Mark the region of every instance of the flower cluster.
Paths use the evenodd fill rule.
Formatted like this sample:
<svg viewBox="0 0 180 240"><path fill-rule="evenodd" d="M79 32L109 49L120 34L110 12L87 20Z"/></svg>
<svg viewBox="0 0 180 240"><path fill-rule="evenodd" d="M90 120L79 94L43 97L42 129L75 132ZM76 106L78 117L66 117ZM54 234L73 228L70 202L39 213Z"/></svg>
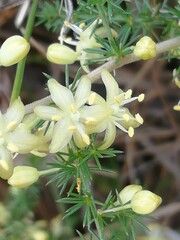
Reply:
<svg viewBox="0 0 180 240"><path fill-rule="evenodd" d="M135 213L142 214L148 214L152 212L161 204L162 200L159 196L147 190L143 190L141 185L129 185L124 188L124 189L123 188L119 194L119 197L123 205L128 203L129 201L130 203L130 207Z"/></svg>
<svg viewBox="0 0 180 240"><path fill-rule="evenodd" d="M161 197L148 190L143 190L141 185L129 185L124 188L123 188L119 194L118 199L113 205L113 207L105 210L99 210L100 215L108 213L117 212L127 209L132 209L132 211L138 214L143 214L141 215L152 213L160 205L162 201Z"/></svg>
<svg viewBox="0 0 180 240"><path fill-rule="evenodd" d="M101 76L106 88L106 100L96 93L91 91L91 84L90 80L87 76L83 76L79 81L77 88L74 94L67 88L63 86L53 79L48 80L48 86L54 105L48 106L37 106L34 110L35 114L41 119L55 122L52 134L52 138L49 149L52 154L62 150L70 142L72 138L77 146L81 148L85 147L90 144L90 139L89 135L93 133L99 133L105 131L105 137L103 142L98 149L105 149L112 145L116 136L116 127L127 133L131 138L134 133L134 128L143 123L142 117L137 113L134 117L124 105L138 99L140 103L144 98L144 94L141 94L137 97L132 97L131 99L132 90L128 90L127 92L123 92L119 87L116 81L106 69L103 69Z"/></svg>
<svg viewBox="0 0 180 240"><path fill-rule="evenodd" d="M44 156L44 151L52 153L56 153L65 149L70 144L72 139L78 148L84 148L90 144L91 134L96 133L105 132L104 140L98 145L98 149L103 150L111 146L115 139L116 135L116 127L120 129L132 137L134 133L134 129L143 123L143 118L137 113L134 117L125 106L125 105L137 99L140 103L144 98L144 94L141 94L137 97L131 97L132 89L124 92L120 89L116 81L110 73L104 68L101 74L102 80L106 88L106 100L95 92L91 91L91 81L86 75L81 77L77 85L75 93L68 88L60 84L54 79L49 79L47 83L53 103L47 106L38 106L34 108L34 113L24 118L24 106L19 98L11 106L4 115L0 114L0 176L5 179L9 179L9 184L20 187L28 186L35 182L41 174L36 170L21 166L13 171L13 154L18 153L22 154L30 152L39 156ZM33 135L30 131L38 120L44 120L43 124ZM28 172L28 178L25 172ZM50 122L52 124L46 124ZM47 126L49 127L47 132Z"/></svg>

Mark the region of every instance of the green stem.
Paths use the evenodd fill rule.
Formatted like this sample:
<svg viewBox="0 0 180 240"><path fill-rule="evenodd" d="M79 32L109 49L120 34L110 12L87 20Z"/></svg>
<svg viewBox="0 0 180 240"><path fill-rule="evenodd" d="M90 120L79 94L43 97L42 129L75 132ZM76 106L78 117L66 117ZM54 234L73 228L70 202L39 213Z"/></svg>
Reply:
<svg viewBox="0 0 180 240"><path fill-rule="evenodd" d="M131 204L126 204L128 205L125 205L118 207L113 208L105 210L100 210L98 211L99 215L102 215L106 213L112 213L127 209L131 208Z"/></svg>
<svg viewBox="0 0 180 240"><path fill-rule="evenodd" d="M61 169L57 168L52 168L54 169L42 170L44 171L39 171L39 175L41 176L54 173L59 171Z"/></svg>
<svg viewBox="0 0 180 240"><path fill-rule="evenodd" d="M10 104L12 104L14 100L16 100L18 97L20 93L21 88L23 80L24 70L25 69L26 57L24 59L19 62L17 66L15 78L12 92L11 97ZM27 41L29 41L31 36L34 24L36 12L38 5L38 0L33 0L33 2L29 15L28 20L26 26L24 37Z"/></svg>

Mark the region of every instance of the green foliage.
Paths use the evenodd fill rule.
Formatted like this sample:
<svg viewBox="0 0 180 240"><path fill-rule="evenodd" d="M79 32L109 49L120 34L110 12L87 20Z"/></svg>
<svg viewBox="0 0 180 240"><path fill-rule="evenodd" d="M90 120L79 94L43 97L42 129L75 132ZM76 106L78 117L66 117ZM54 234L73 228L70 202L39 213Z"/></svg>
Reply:
<svg viewBox="0 0 180 240"><path fill-rule="evenodd" d="M60 5L60 1L52 1L54 2L43 1L42 8L37 14L38 21L37 21L36 25L42 24L49 30L53 32L58 32L62 26L63 22L63 20L65 16L64 12L61 12L61 17L59 13Z"/></svg>

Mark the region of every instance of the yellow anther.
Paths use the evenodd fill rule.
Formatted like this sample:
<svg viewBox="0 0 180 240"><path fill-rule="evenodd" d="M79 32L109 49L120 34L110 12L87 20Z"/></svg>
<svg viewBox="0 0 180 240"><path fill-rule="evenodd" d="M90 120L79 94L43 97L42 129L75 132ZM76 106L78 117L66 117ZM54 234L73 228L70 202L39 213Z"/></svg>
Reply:
<svg viewBox="0 0 180 240"><path fill-rule="evenodd" d="M9 170L9 166L6 160L1 159L0 164L0 165L2 168L3 169L7 171Z"/></svg>
<svg viewBox="0 0 180 240"><path fill-rule="evenodd" d="M96 93L94 92L92 93L91 93L88 99L89 106L90 105L92 105L95 101L96 97Z"/></svg>
<svg viewBox="0 0 180 240"><path fill-rule="evenodd" d="M76 126L72 125L71 126L70 125L68 129L72 132L75 132L77 130Z"/></svg>
<svg viewBox="0 0 180 240"><path fill-rule="evenodd" d="M84 22L79 25L79 26L82 30L84 28L85 24Z"/></svg>
<svg viewBox="0 0 180 240"><path fill-rule="evenodd" d="M70 110L73 114L77 112L76 111L74 104L73 103L70 107Z"/></svg>
<svg viewBox="0 0 180 240"><path fill-rule="evenodd" d="M3 135L1 130L0 133L0 137Z"/></svg>
<svg viewBox="0 0 180 240"><path fill-rule="evenodd" d="M98 123L96 122L98 121L94 118L90 117L86 119L88 120L85 121L85 124L89 125L94 124Z"/></svg>
<svg viewBox="0 0 180 240"><path fill-rule="evenodd" d="M48 155L47 154L42 152L40 152L36 150L32 150L31 153L36 156L40 157L44 157Z"/></svg>
<svg viewBox="0 0 180 240"><path fill-rule="evenodd" d="M16 145L12 143L8 143L7 148L9 150L14 153L14 152L18 152L19 150L19 149Z"/></svg>
<svg viewBox="0 0 180 240"><path fill-rule="evenodd" d="M84 142L88 145L90 144L90 140L88 135L84 134L82 136Z"/></svg>
<svg viewBox="0 0 180 240"><path fill-rule="evenodd" d="M122 101L122 99L121 99L117 96L113 98L115 99L114 100L116 104L120 105Z"/></svg>
<svg viewBox="0 0 180 240"><path fill-rule="evenodd" d="M123 119L127 122L128 122L130 118L128 114L127 113L123 115Z"/></svg>
<svg viewBox="0 0 180 240"><path fill-rule="evenodd" d="M17 121L12 121L7 125L7 129L10 130L14 129L17 125Z"/></svg>
<svg viewBox="0 0 180 240"><path fill-rule="evenodd" d="M138 97L138 102L142 102L144 100L145 94L140 94Z"/></svg>
<svg viewBox="0 0 180 240"><path fill-rule="evenodd" d="M59 121L61 118L61 116L57 115L53 115L51 118L52 121Z"/></svg>
<svg viewBox="0 0 180 240"><path fill-rule="evenodd" d="M129 127L128 132L129 137L133 137L134 133L134 128L133 127Z"/></svg>
<svg viewBox="0 0 180 240"><path fill-rule="evenodd" d="M125 99L127 99L131 98L132 94L132 90L130 88L125 94Z"/></svg>
<svg viewBox="0 0 180 240"><path fill-rule="evenodd" d="M138 112L135 116L135 117L138 123L139 122L141 124L143 124L144 120L143 119Z"/></svg>
<svg viewBox="0 0 180 240"><path fill-rule="evenodd" d="M176 105L172 108L176 111L180 111L180 105Z"/></svg>

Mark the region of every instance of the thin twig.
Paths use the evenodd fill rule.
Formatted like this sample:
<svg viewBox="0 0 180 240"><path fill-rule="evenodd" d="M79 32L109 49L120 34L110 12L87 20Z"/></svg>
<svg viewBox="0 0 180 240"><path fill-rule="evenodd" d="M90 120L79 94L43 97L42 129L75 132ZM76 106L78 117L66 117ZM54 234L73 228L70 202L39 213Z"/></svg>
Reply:
<svg viewBox="0 0 180 240"><path fill-rule="evenodd" d="M117 60L116 58L112 58L112 59L94 70L87 75L91 80L92 83L96 81L100 78L102 69L105 68L110 72L123 66L140 60L138 57L136 57L133 53L131 54L126 56L117 62ZM176 48L180 46L180 37L176 37L162 42L157 44L157 54L160 54L170 50ZM45 105L51 102L51 98L52 97L48 96L46 97L34 102L27 105L26 106L26 114L33 112L34 107L38 105Z"/></svg>

